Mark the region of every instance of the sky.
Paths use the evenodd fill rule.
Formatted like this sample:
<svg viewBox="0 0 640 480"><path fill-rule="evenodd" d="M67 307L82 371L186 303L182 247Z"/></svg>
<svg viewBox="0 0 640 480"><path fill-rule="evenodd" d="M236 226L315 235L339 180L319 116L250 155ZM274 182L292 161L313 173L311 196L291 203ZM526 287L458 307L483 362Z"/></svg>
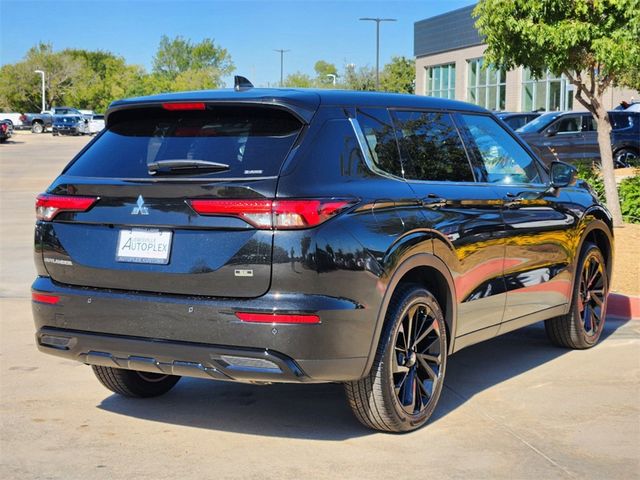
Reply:
<svg viewBox="0 0 640 480"><path fill-rule="evenodd" d="M234 1L212 0L207 1L129 0L0 0L0 64L13 63L22 59L29 48L40 41L52 44L56 51L66 48L82 48L92 50L105 50L124 57L128 63L138 64L150 70L161 35L172 37L179 35L196 42L208 37L228 50L236 67L235 73L246 77L257 86L277 85L280 75L280 54L273 49L288 49L284 56L284 75L298 71L312 75L315 62L321 59L335 64L340 72L345 64L375 66L375 23L358 21L360 17L396 18L397 22L381 23L380 67L397 55L413 58L413 25L416 21L475 3L471 0L366 0L330 1L320 0Z"/></svg>

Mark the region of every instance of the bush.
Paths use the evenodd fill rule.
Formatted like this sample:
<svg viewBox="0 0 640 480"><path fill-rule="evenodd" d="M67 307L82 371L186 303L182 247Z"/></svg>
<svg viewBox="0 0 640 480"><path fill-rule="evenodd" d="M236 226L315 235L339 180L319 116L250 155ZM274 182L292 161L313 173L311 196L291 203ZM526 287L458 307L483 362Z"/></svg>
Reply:
<svg viewBox="0 0 640 480"><path fill-rule="evenodd" d="M620 197L622 216L625 221L631 223L640 223L640 171L636 170L635 175L625 179L620 183L618 188Z"/></svg>
<svg viewBox="0 0 640 480"><path fill-rule="evenodd" d="M586 181L592 189L600 202L605 202L605 193L604 184L600 170L597 165L589 163L579 163L577 166L577 177Z"/></svg>
<svg viewBox="0 0 640 480"><path fill-rule="evenodd" d="M624 221L630 223L640 223L640 169L636 169L633 176L622 180L618 186L618 191L621 204L621 210ZM577 165L578 171L578 178L585 180L590 186L596 196L601 202L605 202L605 196L604 185L599 167L593 164L582 164Z"/></svg>

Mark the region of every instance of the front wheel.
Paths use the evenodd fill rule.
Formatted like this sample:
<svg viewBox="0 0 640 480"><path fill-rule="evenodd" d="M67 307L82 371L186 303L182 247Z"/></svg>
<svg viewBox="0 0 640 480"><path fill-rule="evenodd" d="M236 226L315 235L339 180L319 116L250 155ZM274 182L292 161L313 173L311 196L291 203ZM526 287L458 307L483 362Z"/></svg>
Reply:
<svg viewBox="0 0 640 480"><path fill-rule="evenodd" d="M360 380L346 383L345 388L348 401L355 415L361 423L372 429L389 432L407 432L422 427L433 413L441 393L445 374L447 358L447 334L443 312L434 296L427 290L417 285L403 285L395 292L389 305L385 319L385 324L372 368L368 376Z"/></svg>
<svg viewBox="0 0 640 480"><path fill-rule="evenodd" d="M600 249L592 243L587 243L583 246L577 267L572 300L569 312L565 315L545 321L545 329L548 337L552 343L558 346L574 349L584 349L592 347L597 343L604 329L608 288L608 281L606 263Z"/></svg>
<svg viewBox="0 0 640 480"><path fill-rule="evenodd" d="M115 393L128 397L153 397L161 395L167 392L174 387L181 377L177 376L144 372L93 365L92 368L94 373L100 382L108 389Z"/></svg>

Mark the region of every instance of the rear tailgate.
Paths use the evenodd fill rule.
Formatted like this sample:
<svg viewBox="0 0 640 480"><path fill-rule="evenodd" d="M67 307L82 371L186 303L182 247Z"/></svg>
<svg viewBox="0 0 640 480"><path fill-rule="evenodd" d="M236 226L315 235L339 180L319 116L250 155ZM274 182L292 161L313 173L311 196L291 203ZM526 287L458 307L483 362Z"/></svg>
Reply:
<svg viewBox="0 0 640 480"><path fill-rule="evenodd" d="M54 200L60 196L85 197L95 200L85 211L60 211L52 219L39 222L42 235L42 254L47 271L54 281L72 285L165 293L233 297L254 297L264 294L269 288L271 272L272 230L256 228L241 218L221 215L207 216L197 214L189 202L196 199L269 199L275 197L279 169L302 131L302 123L285 110L260 106L235 106L197 105L195 110L166 109L160 106L118 111L105 132L65 170L48 191ZM151 164L162 165L155 171L149 170ZM174 160L186 163L176 169Z"/></svg>

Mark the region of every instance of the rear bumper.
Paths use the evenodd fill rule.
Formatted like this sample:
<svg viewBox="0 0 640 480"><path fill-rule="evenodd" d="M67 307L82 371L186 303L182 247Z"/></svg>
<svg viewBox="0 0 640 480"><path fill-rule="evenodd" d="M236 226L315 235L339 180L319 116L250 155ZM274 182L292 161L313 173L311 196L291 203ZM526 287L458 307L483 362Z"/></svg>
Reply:
<svg viewBox="0 0 640 480"><path fill-rule="evenodd" d="M36 335L38 349L43 352L88 364L165 374L213 379L252 382L303 382L311 380L293 360L281 354L263 349L246 349L185 342L152 340L121 336L90 333L45 327L39 330Z"/></svg>
<svg viewBox="0 0 640 480"><path fill-rule="evenodd" d="M60 296L57 304L32 302L39 349L44 352L91 364L168 373L179 375L253 382L338 382L363 378L375 329L375 312L347 299L307 294L268 294L255 299L212 299L205 297L176 296L65 286L55 283L48 277L38 277L32 287L34 292ZM320 316L321 324L262 324L241 322L235 315L237 311L311 313ZM241 368L253 363L244 359L231 369L222 355L265 360L274 364L279 371L265 362L252 362L263 367ZM59 341L63 346L43 340L45 335L65 337Z"/></svg>

